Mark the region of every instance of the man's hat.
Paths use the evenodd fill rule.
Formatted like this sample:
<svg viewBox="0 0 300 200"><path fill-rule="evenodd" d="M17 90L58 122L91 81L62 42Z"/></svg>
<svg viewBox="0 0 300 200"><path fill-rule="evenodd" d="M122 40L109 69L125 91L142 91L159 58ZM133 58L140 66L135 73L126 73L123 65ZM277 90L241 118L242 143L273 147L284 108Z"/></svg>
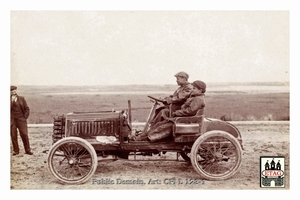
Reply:
<svg viewBox="0 0 300 200"><path fill-rule="evenodd" d="M198 81L194 81L192 84L193 86L199 89L202 89L204 93L206 90L206 84L204 82L197 80Z"/></svg>
<svg viewBox="0 0 300 200"><path fill-rule="evenodd" d="M188 79L189 77L189 76L186 72L180 71L182 72L179 72L173 76L177 77L182 77Z"/></svg>
<svg viewBox="0 0 300 200"><path fill-rule="evenodd" d="M16 90L18 88L15 86L11 86L10 89L10 91Z"/></svg>

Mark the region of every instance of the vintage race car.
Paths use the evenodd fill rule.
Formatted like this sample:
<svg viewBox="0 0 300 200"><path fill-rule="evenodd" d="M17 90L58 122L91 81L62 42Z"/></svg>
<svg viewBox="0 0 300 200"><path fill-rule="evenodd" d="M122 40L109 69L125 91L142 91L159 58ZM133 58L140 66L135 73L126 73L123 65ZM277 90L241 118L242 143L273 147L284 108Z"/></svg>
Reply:
<svg viewBox="0 0 300 200"><path fill-rule="evenodd" d="M157 154L165 154L169 152L174 152L178 154L175 161L179 161L179 155L186 161L191 163L199 177L209 180L224 180L233 176L240 167L242 158L242 138L238 129L233 125L228 122L204 117L203 113L198 113L194 116L186 117L177 117L173 118L173 127L172 136L157 142L143 141L133 141L129 139L133 131L131 119L131 104L128 100L128 108L120 111L80 112L74 112L54 118L53 131L53 143L48 155L48 166L50 171L55 178L62 183L71 184L80 184L89 180L95 172L99 161L122 159L127 159L132 158L138 162L140 156L149 156ZM162 102L162 100L148 96L153 103L151 110L144 128L141 133L147 131L149 127L149 123L153 117L156 109Z"/></svg>

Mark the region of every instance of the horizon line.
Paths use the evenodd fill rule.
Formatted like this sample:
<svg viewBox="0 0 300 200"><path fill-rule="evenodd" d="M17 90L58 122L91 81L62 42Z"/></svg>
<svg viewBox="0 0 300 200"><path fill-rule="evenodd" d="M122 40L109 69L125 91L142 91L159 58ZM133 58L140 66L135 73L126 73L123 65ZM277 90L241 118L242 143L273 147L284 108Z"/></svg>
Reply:
<svg viewBox="0 0 300 200"><path fill-rule="evenodd" d="M27 86L131 86L129 85L138 86L142 85L161 86L173 86L177 84L168 84L170 83L164 84L154 84L150 83L132 84L128 84L124 83L126 84L90 84L82 85L84 84L79 85L75 84L72 85L68 84L12 84L10 85ZM237 84L241 85L252 84L256 85L257 84L279 84L290 85L290 81L261 81L263 82L258 81L254 81L252 82L205 82L208 84L212 84L216 85L225 84L231 85L232 84Z"/></svg>

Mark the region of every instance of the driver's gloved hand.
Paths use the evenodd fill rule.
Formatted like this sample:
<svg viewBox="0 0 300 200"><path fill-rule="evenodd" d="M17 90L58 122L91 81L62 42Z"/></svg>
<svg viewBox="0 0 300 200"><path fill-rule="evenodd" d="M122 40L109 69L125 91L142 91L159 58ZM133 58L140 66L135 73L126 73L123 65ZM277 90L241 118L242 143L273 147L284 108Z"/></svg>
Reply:
<svg viewBox="0 0 300 200"><path fill-rule="evenodd" d="M171 104L172 102L172 98L171 97L167 97L165 100L167 104Z"/></svg>
<svg viewBox="0 0 300 200"><path fill-rule="evenodd" d="M166 97L161 99L160 99L164 105L167 105L168 104L166 99L168 98Z"/></svg>

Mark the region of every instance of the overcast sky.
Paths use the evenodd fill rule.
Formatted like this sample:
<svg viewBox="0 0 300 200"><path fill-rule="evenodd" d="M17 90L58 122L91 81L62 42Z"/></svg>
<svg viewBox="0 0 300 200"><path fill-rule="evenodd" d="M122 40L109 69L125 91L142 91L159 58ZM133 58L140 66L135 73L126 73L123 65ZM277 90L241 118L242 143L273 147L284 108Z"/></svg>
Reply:
<svg viewBox="0 0 300 200"><path fill-rule="evenodd" d="M299 113L299 78L298 74L300 45L299 40L299 16L300 12L298 2L293 0L278 0L268 1L258 0L244 1L236 0L185 1L174 0L166 1L160 0L142 1L134 0L118 1L114 0L106 1L97 0L73 1L54 0L50 1L30 0L1 1L0 10L1 35L0 39L1 57L1 94L9 94L9 84L24 85L50 85L54 84L65 85L129 84L175 84L174 74L179 71L184 70L190 74L191 80L198 79L211 82L226 81L289 81L292 77L291 92L291 121L297 120ZM3 141L9 141L9 103L8 98L0 98L1 115ZM3 142L1 147L7 165L2 165L1 174L5 188L10 188L9 142ZM131 12L101 11L97 12L87 11L83 12L43 11L16 11L19 10L135 10ZM297 123L291 123L291 141L299 141L299 127ZM194 12L190 11L180 12L175 11L155 12L144 12L136 10L200 10ZM299 144L291 142L291 152L299 152ZM288 197L286 193L275 193L282 198ZM293 159L291 163L297 166L299 159ZM291 185L297 185L295 179L291 179ZM202 10L230 10L212 12ZM41 195L31 195L32 199ZM237 12L231 10L242 10Z"/></svg>
<svg viewBox="0 0 300 200"><path fill-rule="evenodd" d="M66 85L143 84L175 84L174 74L180 71L186 71L190 76L190 81L200 79L209 82L289 81L290 68L289 51L290 34L289 11L11 11L11 83L18 85Z"/></svg>

